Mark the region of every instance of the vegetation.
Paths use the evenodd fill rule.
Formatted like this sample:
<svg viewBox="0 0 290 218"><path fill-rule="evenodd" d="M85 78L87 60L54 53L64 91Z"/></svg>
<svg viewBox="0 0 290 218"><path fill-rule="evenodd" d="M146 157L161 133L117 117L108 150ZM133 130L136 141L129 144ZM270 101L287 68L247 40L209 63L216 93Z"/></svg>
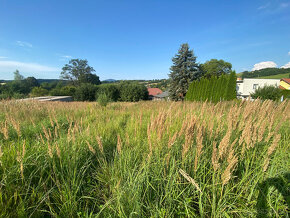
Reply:
<svg viewBox="0 0 290 218"><path fill-rule="evenodd" d="M204 76L208 78L209 78L213 76L218 77L225 74L230 74L232 71L232 64L223 60L211 59L210 61L206 61L205 63L200 65L200 67L203 73L203 77Z"/></svg>
<svg viewBox="0 0 290 218"><path fill-rule="evenodd" d="M256 99L267 100L267 99L275 101L280 99L282 95L282 94L281 90L277 87L273 86L267 86L267 85L261 88L260 86L258 89L256 89L254 93L251 93L251 97L254 99Z"/></svg>
<svg viewBox="0 0 290 218"><path fill-rule="evenodd" d="M101 83L98 76L92 73L92 72L96 71L93 68L88 65L88 61L87 60L77 59L71 59L68 64L67 64L62 68L61 77L63 79L71 81L74 85L78 85L88 83L92 84L97 85Z"/></svg>
<svg viewBox="0 0 290 218"><path fill-rule="evenodd" d="M169 90L169 94L171 99L176 101L179 100L183 100L185 96L188 89L190 83L195 80L199 79L201 76L201 72L199 68L199 66L196 62L196 58L194 55L193 50L190 50L189 46L186 42L185 44L182 44L176 55L172 58L173 64L170 69L169 80L170 78Z"/></svg>
<svg viewBox="0 0 290 218"><path fill-rule="evenodd" d="M234 71L233 71L228 75L222 75L219 77L212 76L209 79L205 77L199 80L192 82L190 85L185 99L188 101L203 101L218 102L222 100L231 100L236 99L236 75Z"/></svg>
<svg viewBox="0 0 290 218"><path fill-rule="evenodd" d="M279 79L286 78L290 78L290 73L285 73L283 74L278 74L276 75L264 76L258 78L265 79Z"/></svg>
<svg viewBox="0 0 290 218"><path fill-rule="evenodd" d="M286 78L289 78L290 72L290 68L266 68L264 69L258 70L250 72L246 71L242 72L242 78L250 78L265 77L277 75L282 74L286 74Z"/></svg>
<svg viewBox="0 0 290 218"><path fill-rule="evenodd" d="M42 217L46 216L63 217L248 217L287 217L289 210L287 203L289 188L289 134L289 110L290 102L276 103L271 101L206 103L167 102L113 103L104 108L95 103L76 102L70 103L51 102L47 103L6 101L0 103L0 217Z"/></svg>

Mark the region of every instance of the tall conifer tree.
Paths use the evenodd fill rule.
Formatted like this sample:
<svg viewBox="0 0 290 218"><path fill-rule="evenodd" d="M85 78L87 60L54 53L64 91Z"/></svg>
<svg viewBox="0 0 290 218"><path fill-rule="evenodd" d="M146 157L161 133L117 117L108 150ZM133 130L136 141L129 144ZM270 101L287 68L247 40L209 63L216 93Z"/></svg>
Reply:
<svg viewBox="0 0 290 218"><path fill-rule="evenodd" d="M196 62L196 56L194 56L193 50L189 50L189 46L186 42L185 44L182 44L177 54L172 58L173 64L170 69L170 73L169 75L170 79L170 83L169 92L171 99L176 101L179 100L183 100L188 89L190 83L194 80L198 79L201 75L201 71L199 70L199 66Z"/></svg>

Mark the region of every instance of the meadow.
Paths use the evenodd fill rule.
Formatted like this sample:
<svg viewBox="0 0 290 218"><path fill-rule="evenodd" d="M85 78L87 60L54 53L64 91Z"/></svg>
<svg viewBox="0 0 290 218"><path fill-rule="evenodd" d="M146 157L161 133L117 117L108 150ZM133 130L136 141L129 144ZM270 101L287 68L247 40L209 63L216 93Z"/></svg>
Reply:
<svg viewBox="0 0 290 218"><path fill-rule="evenodd" d="M76 102L69 103L51 102L47 103L33 102L1 101L0 106L0 217L179 217L287 217L289 213L290 155L290 101L280 103L269 101L231 101L214 104L207 102L159 102L111 103L106 107L102 107L96 103Z"/></svg>

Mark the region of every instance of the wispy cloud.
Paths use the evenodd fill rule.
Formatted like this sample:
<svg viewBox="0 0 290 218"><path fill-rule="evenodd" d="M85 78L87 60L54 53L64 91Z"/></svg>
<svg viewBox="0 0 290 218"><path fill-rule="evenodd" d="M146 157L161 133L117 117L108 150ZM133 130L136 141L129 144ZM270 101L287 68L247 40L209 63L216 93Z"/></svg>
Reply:
<svg viewBox="0 0 290 218"><path fill-rule="evenodd" d="M252 71L258 70L266 68L276 68L277 66L277 64L275 62L271 61L264 61L266 62L262 62L256 63L252 69Z"/></svg>
<svg viewBox="0 0 290 218"><path fill-rule="evenodd" d="M290 55L290 51L289 50L288 55Z"/></svg>
<svg viewBox="0 0 290 218"><path fill-rule="evenodd" d="M68 59L72 58L72 56L67 55L63 55L60 57Z"/></svg>
<svg viewBox="0 0 290 218"><path fill-rule="evenodd" d="M290 6L290 5L289 1L288 3L284 2L285 3L281 3L280 6L282 8L286 8Z"/></svg>
<svg viewBox="0 0 290 218"><path fill-rule="evenodd" d="M27 47L32 48L33 47L31 43L26 42L22 41L16 41L17 45L23 47Z"/></svg>
<svg viewBox="0 0 290 218"><path fill-rule="evenodd" d="M282 66L281 68L290 68L290 62L288 62L288 63Z"/></svg>
<svg viewBox="0 0 290 218"><path fill-rule="evenodd" d="M269 1L267 4L262 5L256 9L261 10L268 8L270 5Z"/></svg>
<svg viewBox="0 0 290 218"><path fill-rule="evenodd" d="M1 56L0 55L0 59L5 59L9 57Z"/></svg>
<svg viewBox="0 0 290 218"><path fill-rule="evenodd" d="M17 68L20 72L29 73L42 73L55 72L59 72L60 70L60 69L53 67L43 65L35 63L29 63L14 61L1 61L0 59L0 71L5 73L14 72Z"/></svg>
<svg viewBox="0 0 290 218"><path fill-rule="evenodd" d="M69 55L57 54L58 57L59 55L59 61L66 61L73 58L71 55Z"/></svg>

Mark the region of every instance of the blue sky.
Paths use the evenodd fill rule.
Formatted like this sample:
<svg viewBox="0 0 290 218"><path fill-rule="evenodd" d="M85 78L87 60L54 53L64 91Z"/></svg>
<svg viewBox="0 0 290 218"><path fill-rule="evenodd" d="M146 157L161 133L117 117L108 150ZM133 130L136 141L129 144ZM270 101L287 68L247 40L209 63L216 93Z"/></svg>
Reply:
<svg viewBox="0 0 290 218"><path fill-rule="evenodd" d="M187 42L194 51L198 62L202 63L213 58L222 59L232 63L234 69L238 72L246 70L257 69L269 66L290 67L290 0L273 0L269 1L241 0L198 1L192 0L94 0L48 0L0 0L0 79L12 79L15 69L19 70L22 75L40 78L59 78L62 67L72 58L79 58L86 59L102 80L111 78L116 79L150 79L167 78L171 64L171 59L177 51L181 43Z"/></svg>

